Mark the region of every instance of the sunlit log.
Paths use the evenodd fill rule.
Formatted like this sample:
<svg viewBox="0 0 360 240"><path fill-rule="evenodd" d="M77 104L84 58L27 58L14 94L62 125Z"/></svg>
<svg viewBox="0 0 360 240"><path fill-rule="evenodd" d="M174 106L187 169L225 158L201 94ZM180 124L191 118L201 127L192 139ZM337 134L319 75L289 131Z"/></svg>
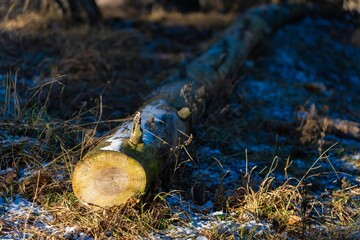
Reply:
<svg viewBox="0 0 360 240"><path fill-rule="evenodd" d="M109 206L123 204L130 198L139 196L144 193L153 181L164 173L173 172L167 168L172 165L171 149L174 149L183 133L189 134L189 125L193 115L200 113L206 106L205 102L214 97L224 84L230 79L229 75L235 72L248 56L252 49L274 29L285 23L293 21L303 16L311 8L306 5L271 5L250 9L239 16L217 41L206 51L191 62L182 72L169 77L168 83L153 93L151 98L136 113L133 121L124 122L112 136L87 153L76 166L72 178L73 190L80 202L93 204L99 206Z"/></svg>

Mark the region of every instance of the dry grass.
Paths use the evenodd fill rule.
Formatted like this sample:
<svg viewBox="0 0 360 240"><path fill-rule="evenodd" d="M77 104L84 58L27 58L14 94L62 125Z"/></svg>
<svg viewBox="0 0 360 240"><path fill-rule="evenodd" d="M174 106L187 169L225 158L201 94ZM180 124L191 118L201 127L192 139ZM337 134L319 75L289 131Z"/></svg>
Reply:
<svg viewBox="0 0 360 240"><path fill-rule="evenodd" d="M133 239L145 237L150 237L150 232L154 232L158 229L163 229L168 227L172 221L178 220L176 216L173 216L170 209L160 194L154 198L153 203L141 203L135 206L130 203L126 205L104 209L97 209L89 208L83 205L79 204L73 195L70 192L67 197L63 196L60 197L58 203L53 203L47 207L48 211L52 212L55 219L54 224L61 229L63 229L68 226L74 226L77 231L80 231L97 239L103 239L108 237L126 239Z"/></svg>
<svg viewBox="0 0 360 240"><path fill-rule="evenodd" d="M26 13L24 14L18 15L17 17L13 19L9 19L5 21L2 21L0 25L1 29L8 30L16 30L23 29L29 27L29 25L32 25L31 29L32 28L36 25L42 25L47 21L50 19L44 19L44 16L42 16L36 13Z"/></svg>
<svg viewBox="0 0 360 240"><path fill-rule="evenodd" d="M140 94L144 94L148 86L149 71L157 72L157 76L165 75L167 71L158 71L158 59L156 53L150 53L146 47L147 37L135 29L125 29L114 31L105 27L100 29L91 29L85 25L70 27L56 19L45 18L35 13L26 13L3 21L0 25L2 38L0 43L5 51L0 64L9 71L23 67L14 74L9 72L6 87L6 97L1 113L3 117L1 121L2 156L0 167L9 171L1 171L0 182L0 196L6 201L10 201L19 195L29 200L35 206L40 205L54 216L54 221L44 221L59 229L49 233L46 229L34 226L37 218L36 213L30 208L26 215L13 217L13 221L18 220L16 226L11 222L1 223L2 233L16 232L20 239L25 233L32 238L62 237L67 227L73 227L98 239L111 238L131 239L149 236L149 232L164 228L177 219L171 212L169 207L161 194L154 196L148 196L149 201L108 209L92 209L80 204L74 196L71 187L71 174L76 163L86 151L101 140L94 137L97 131L108 130L109 121L101 121L106 110L101 93L109 94L101 88L93 94L94 102L91 104L84 102L79 106L73 107L81 101L82 92L97 89L103 84L110 85L109 80L114 80L110 88L117 97L116 102L120 102L118 95L122 93L128 108L134 109L138 106L129 106L127 95L134 99L132 89L142 89ZM161 62L160 67L167 68L180 60L176 55L172 60L171 56ZM25 79L31 78L40 76L36 87L30 89ZM62 103L70 112L66 113L60 109ZM150 78L161 81L162 77L153 77ZM112 122L117 125L122 119ZM39 53L45 55L37 58ZM54 77L48 78L51 73ZM63 117L58 119L53 116Z"/></svg>
<svg viewBox="0 0 360 240"><path fill-rule="evenodd" d="M3 118L0 124L1 128L2 148L1 169L9 169L6 171L2 171L0 177L0 196L10 201L19 195L31 201L34 205L39 205L53 215L53 221L45 223L59 229L50 233L46 228L37 227L35 223L38 219L37 215L30 207L28 214L13 217L18 223L15 227L10 223L4 222L2 229L3 233L18 232L19 236L25 234L34 238L42 238L51 236L56 238L62 236L65 232L66 227L74 226L76 230L92 236L96 239L101 239L109 237L127 239L139 238L149 236L149 232L165 228L178 218L171 213L163 194L158 194L149 201L139 203L135 202L119 207L104 209L96 209L81 205L72 193L70 177L76 162L87 150L102 140L93 138L98 126L105 123L100 121L82 124L82 118L86 113L79 113L69 120L61 120L55 119L46 114L47 106L39 103L33 105L17 93L16 83L18 79L8 80L6 101L1 111ZM100 108L91 110L95 114L94 119L101 119ZM30 98L35 98L41 91L36 91Z"/></svg>
<svg viewBox="0 0 360 240"><path fill-rule="evenodd" d="M89 29L88 26L66 29L62 24L47 18L45 22L57 28L48 31L43 17L37 14L28 13L2 22L0 44L4 46L11 42L13 45L7 46L1 66L7 69L22 66L43 75L40 86L26 92L20 84L22 80L15 74L9 74L7 81L5 102L0 111L2 118L0 122L1 154L0 169L10 169L0 174L0 195L4 200L20 195L41 206L53 215L54 220L49 223L59 229L51 233L39 228L30 227L40 218L30 210L24 215L17 218L23 223L16 227L0 219L1 232L19 231L39 239L48 237L63 238L66 227L72 227L97 239L129 239L151 237L150 233L170 227L172 223L181 221L178 215L172 213L171 208L165 199L166 193L149 196L139 203L129 201L127 205L105 209L90 208L79 203L72 192L71 185L71 174L76 163L87 150L101 140L95 137L98 129L108 129L108 122L101 121L103 104L101 98L102 88L93 95L97 98L93 106L77 109L76 114L72 111L67 119L56 118L49 113L51 103L59 104L60 93L67 98L73 98L74 92L63 93L63 84L72 86L81 85L76 92L92 89L91 83L98 86L111 80L115 81L115 93L131 94L131 89L141 88L150 90L155 84L149 85L143 80L151 76L163 76L154 74L143 76L147 71L159 72L156 59L152 58L144 46L148 39L148 32L122 30L115 32L105 29ZM302 179L288 179L280 185L272 175L276 160L270 170L263 178L255 177L254 169L246 172L233 196L225 199L220 185L216 204L238 215L223 217L241 223L251 220L271 222L274 229L270 235L263 234L260 238L283 238L287 237L316 239L331 238L345 239L360 230L358 224L360 216L359 205L360 190L359 186L352 186L344 179L342 188L316 195L310 193L305 181L316 169L311 167ZM163 21L170 26L177 24L200 28L219 27L227 24L234 15L222 15L217 13L184 15L179 13L167 13L156 8L145 20L157 22ZM303 140L317 144L320 154L324 153L322 142L325 127L319 124L314 108L300 129ZM211 239L237 238L232 232L224 232L215 226L209 230L205 230L201 233ZM34 63L34 55L25 55L32 46L36 51L49 47L52 57ZM224 129L210 119L207 123L212 139L216 139ZM173 55L160 64L161 69L167 69L181 61L183 57ZM241 238L256 238L256 232L239 227L235 230ZM240 132L252 124L244 122L233 131ZM230 133L227 138L222 139L224 146L233 140ZM222 122L227 119L217 111L214 115L223 116ZM178 52L184 48L180 47L173 52ZM66 100L63 105L71 106ZM325 158L321 155L316 162ZM49 79L45 78L50 74L54 75ZM38 33L44 31L43 35Z"/></svg>
<svg viewBox="0 0 360 240"><path fill-rule="evenodd" d="M147 21L158 22L163 22L169 26L189 26L194 27L198 29L204 29L217 27L217 28L229 25L236 15L231 13L226 14L222 14L217 12L205 13L198 12L194 13L183 14L178 12L170 12L166 11L161 8L153 8L150 14L144 15L143 19Z"/></svg>
<svg viewBox="0 0 360 240"><path fill-rule="evenodd" d="M350 184L346 179L342 179L342 188L330 192L326 191L319 195L311 193L305 183L308 176L312 175L312 171L318 170L313 166L324 157L320 156L314 163L304 176L300 180L296 179L290 178L280 185L277 182L275 185L276 177L269 177L275 169L270 169L268 173L259 185L252 177L254 168L248 173L244 177L240 186L229 199L231 210L238 213L237 221L243 223L254 219L258 221L265 220L273 225L273 232L265 238L278 238L282 239L291 236L297 239L311 238L312 239L353 239L357 234L360 228L358 224L360 217L359 202L360 194L360 190L359 186ZM252 237L251 232L244 231ZM275 158L272 166L276 165Z"/></svg>
<svg viewBox="0 0 360 240"><path fill-rule="evenodd" d="M57 99L56 106L52 105L54 101L49 102L51 111L57 108L61 115L70 115L84 102L90 108L97 104L88 99L94 99L103 94L104 115L108 117L115 109L123 115L131 114L139 105L147 94L164 80L171 70L187 58L199 52L211 36L211 32L215 27L207 29L208 33L184 25L172 27L185 32L176 35L177 42L169 45L173 38L172 31L162 31L162 25L165 21L156 24L142 20L139 16L131 21L132 27L117 27L116 24L121 24L123 20L116 20L97 27L90 27L86 25L72 25L65 21L61 21L58 15L46 16L32 12L26 12L16 17L2 21L0 25L0 46L4 51L0 64L3 74L10 70L14 72L20 69L19 74L20 78L31 78L36 77L41 84L47 76L57 74L64 75L60 85L53 88ZM127 98L131 98L135 106L129 105ZM119 92L125 100L112 100L118 98ZM142 91L135 91L135 89L142 89ZM115 24L114 29L111 24Z"/></svg>

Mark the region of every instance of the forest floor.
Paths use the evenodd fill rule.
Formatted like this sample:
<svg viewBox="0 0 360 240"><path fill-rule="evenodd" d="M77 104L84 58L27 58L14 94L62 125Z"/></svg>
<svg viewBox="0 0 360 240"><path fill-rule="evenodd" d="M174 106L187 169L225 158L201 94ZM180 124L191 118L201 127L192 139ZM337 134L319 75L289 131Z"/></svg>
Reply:
<svg viewBox="0 0 360 240"><path fill-rule="evenodd" d="M183 67L199 54L204 52L234 18L234 14L200 13L185 15L157 10L147 15L106 19L103 24L91 27L85 24L74 25L57 18L25 13L16 18L4 20L0 25L0 99L1 103L0 140L0 239L42 238L91 239L138 239L142 238L157 239L360 239L360 139L328 129L328 121L338 119L360 123L360 29L357 20L349 14L331 20L312 16L284 26L265 39L231 77L231 84L224 86L208 105L207 111L197 121L193 128L194 139L187 152L177 154L181 163L176 170L170 184L166 186L160 182L157 190L147 195L140 203L100 210L89 209L78 202L72 193L70 177L76 163L91 146L139 108L153 89L161 85L175 70Z"/></svg>

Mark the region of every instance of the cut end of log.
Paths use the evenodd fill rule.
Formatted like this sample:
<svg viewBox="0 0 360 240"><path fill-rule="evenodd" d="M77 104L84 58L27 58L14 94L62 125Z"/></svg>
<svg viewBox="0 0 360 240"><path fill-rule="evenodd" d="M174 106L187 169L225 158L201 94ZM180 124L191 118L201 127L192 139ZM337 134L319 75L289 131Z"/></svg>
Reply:
<svg viewBox="0 0 360 240"><path fill-rule="evenodd" d="M83 203L91 204L102 207L114 206L123 204L131 197L144 193L147 181L145 171L143 167L139 162L128 156L120 152L108 151L104 151L98 150L100 151L89 158L85 157L76 166L73 175L72 183L74 192L77 198Z"/></svg>

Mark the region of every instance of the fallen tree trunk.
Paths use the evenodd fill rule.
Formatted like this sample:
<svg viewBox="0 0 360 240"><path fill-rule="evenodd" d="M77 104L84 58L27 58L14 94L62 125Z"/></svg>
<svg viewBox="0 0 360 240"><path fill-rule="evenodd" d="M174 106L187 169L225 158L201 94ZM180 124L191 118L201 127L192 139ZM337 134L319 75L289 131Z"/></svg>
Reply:
<svg viewBox="0 0 360 240"><path fill-rule="evenodd" d="M76 166L72 178L73 189L76 196L81 202L93 204L99 206L108 206L124 204L129 198L143 194L152 181L162 173L164 169L171 161L171 149L175 148L183 134L189 134L189 127L190 116L204 108L206 102L227 80L229 75L235 71L246 58L254 47L269 32L280 25L297 19L307 13L311 8L306 5L270 5L248 10L245 14L240 15L224 33L222 37L217 41L204 53L192 61L186 68L185 73L179 73L169 78L169 83L158 89L136 114L133 121L124 122L119 128L116 133L86 154Z"/></svg>

